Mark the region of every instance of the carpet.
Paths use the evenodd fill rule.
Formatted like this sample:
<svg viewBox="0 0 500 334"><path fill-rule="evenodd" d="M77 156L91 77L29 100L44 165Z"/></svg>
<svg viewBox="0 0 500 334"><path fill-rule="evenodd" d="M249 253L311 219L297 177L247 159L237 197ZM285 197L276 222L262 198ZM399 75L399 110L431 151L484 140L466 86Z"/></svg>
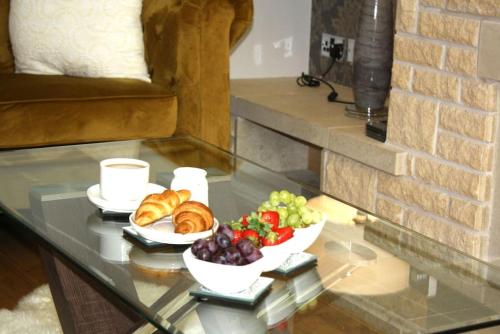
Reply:
<svg viewBox="0 0 500 334"><path fill-rule="evenodd" d="M22 298L13 310L3 309L0 310L0 334L24 333L35 332L41 334L46 334L63 333L59 321L48 285L46 284L37 288L29 294Z"/></svg>

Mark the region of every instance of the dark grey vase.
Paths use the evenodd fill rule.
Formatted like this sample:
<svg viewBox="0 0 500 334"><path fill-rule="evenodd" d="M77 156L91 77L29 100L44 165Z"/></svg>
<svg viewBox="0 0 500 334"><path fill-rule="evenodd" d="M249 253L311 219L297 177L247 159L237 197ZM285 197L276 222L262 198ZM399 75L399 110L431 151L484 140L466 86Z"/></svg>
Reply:
<svg viewBox="0 0 500 334"><path fill-rule="evenodd" d="M394 31L393 0L364 0L359 22L353 60L353 88L355 103L355 110L351 110L351 114L355 116L367 118L379 116L386 114L385 102L390 87L393 51Z"/></svg>

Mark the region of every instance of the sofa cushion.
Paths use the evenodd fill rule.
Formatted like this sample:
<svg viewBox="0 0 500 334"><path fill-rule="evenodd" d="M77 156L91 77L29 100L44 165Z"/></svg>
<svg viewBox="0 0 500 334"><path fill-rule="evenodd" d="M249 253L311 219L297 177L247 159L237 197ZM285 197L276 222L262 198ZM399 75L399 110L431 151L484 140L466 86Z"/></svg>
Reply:
<svg viewBox="0 0 500 334"><path fill-rule="evenodd" d="M9 39L8 24L9 4L10 0L0 0L0 73L12 73L14 70L14 66L12 53L10 48Z"/></svg>
<svg viewBox="0 0 500 334"><path fill-rule="evenodd" d="M19 74L0 74L0 148L40 146L69 143L116 140L135 138L154 138L171 136L176 128L177 114L177 100L174 94L167 89L157 85L134 79L82 78L62 76Z"/></svg>
<svg viewBox="0 0 500 334"><path fill-rule="evenodd" d="M144 45L141 18L142 0L66 0L62 1L48 0L10 0L9 27L10 37L17 73L44 74L62 74L87 77L128 78L144 80L150 82L144 55Z"/></svg>

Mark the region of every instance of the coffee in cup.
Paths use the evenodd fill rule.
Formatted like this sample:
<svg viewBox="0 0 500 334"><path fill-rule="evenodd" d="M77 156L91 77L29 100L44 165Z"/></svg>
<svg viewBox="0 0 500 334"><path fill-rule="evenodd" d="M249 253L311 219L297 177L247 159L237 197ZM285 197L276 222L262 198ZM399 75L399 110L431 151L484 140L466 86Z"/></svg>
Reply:
<svg viewBox="0 0 500 334"><path fill-rule="evenodd" d="M103 199L113 202L122 201L134 201L142 199L146 195L147 187L149 180L149 163L138 159L122 158L105 159L100 162L100 194Z"/></svg>

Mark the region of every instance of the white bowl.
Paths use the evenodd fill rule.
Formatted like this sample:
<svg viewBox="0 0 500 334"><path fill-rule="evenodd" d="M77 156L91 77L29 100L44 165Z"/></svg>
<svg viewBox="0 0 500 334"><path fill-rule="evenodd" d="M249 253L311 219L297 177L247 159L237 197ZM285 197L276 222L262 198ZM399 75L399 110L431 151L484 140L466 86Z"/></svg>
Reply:
<svg viewBox="0 0 500 334"><path fill-rule="evenodd" d="M280 244L273 246L265 246L260 249L263 255L263 272L272 271L276 269L284 263L292 253L295 248L295 233L292 238Z"/></svg>
<svg viewBox="0 0 500 334"><path fill-rule="evenodd" d="M293 244L291 253L299 253L304 251L308 248L313 244L320 234L324 226L326 218L320 221L319 223L313 224L307 227L303 228L296 228L294 231L294 237L289 240L293 240L294 246Z"/></svg>
<svg viewBox="0 0 500 334"><path fill-rule="evenodd" d="M247 289L261 276L263 265L263 258L249 264L241 266L236 266L220 264L199 260L193 255L189 247L183 254L184 263L193 277L203 286L213 291L221 293L236 293Z"/></svg>

